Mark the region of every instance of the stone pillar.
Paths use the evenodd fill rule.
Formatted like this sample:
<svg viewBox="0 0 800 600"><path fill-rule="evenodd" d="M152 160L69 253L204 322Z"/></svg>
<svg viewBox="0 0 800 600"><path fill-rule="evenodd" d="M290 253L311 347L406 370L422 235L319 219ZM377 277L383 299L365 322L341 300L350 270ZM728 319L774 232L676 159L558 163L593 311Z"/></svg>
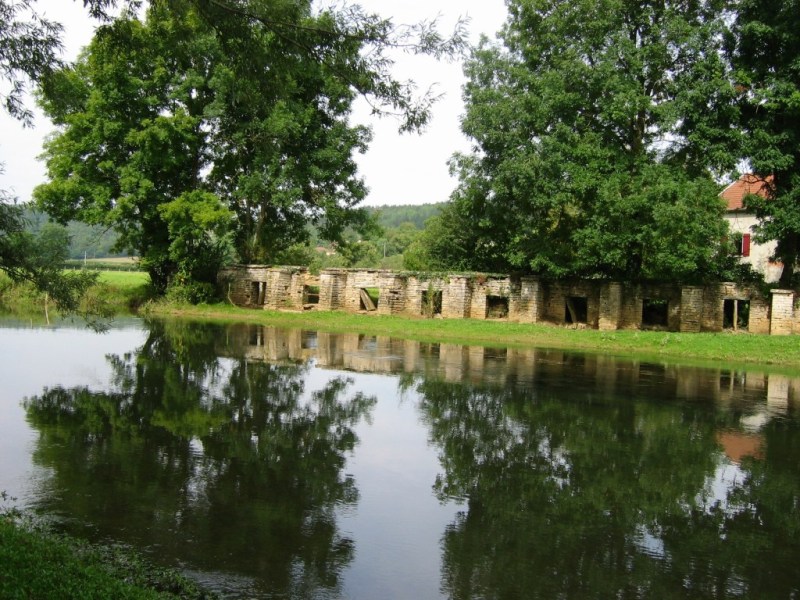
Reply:
<svg viewBox="0 0 800 600"><path fill-rule="evenodd" d="M771 290L772 298L771 312L770 335L790 335L793 331L793 314L794 292L791 290L777 290Z"/></svg>
<svg viewBox="0 0 800 600"><path fill-rule="evenodd" d="M767 392L767 404L771 411L778 412L784 415L788 409L789 393L790 382L788 377L784 375L774 374L770 374L768 379Z"/></svg>
<svg viewBox="0 0 800 600"><path fill-rule="evenodd" d="M379 301L377 309L378 314L385 315L390 315L399 314L405 311L406 307L406 280L394 274L387 274L380 278L379 287Z"/></svg>
<svg viewBox="0 0 800 600"><path fill-rule="evenodd" d="M480 283L473 279L468 282L468 291L470 300L467 303L467 307L465 316L475 319L487 319L487 301L488 289L485 283Z"/></svg>
<svg viewBox="0 0 800 600"><path fill-rule="evenodd" d="M318 310L333 310L340 309L344 304L343 292L346 280L346 274L340 270L328 269L320 272L320 293Z"/></svg>
<svg viewBox="0 0 800 600"><path fill-rule="evenodd" d="M513 312L516 319L521 322L526 323L536 323L540 321L544 303L544 296L542 287L538 279L530 278L522 278L519 283L519 296Z"/></svg>
<svg viewBox="0 0 800 600"><path fill-rule="evenodd" d="M700 332L702 323L704 295L702 286L683 286L681 292L680 332Z"/></svg>
<svg viewBox="0 0 800 600"><path fill-rule="evenodd" d="M611 282L602 285L600 290L598 328L600 330L617 330L620 324L622 301L622 285L617 282Z"/></svg>
<svg viewBox="0 0 800 600"><path fill-rule="evenodd" d="M300 309L303 307L304 287L308 271L306 268L296 268L291 275L290 294L290 303L291 307Z"/></svg>
<svg viewBox="0 0 800 600"><path fill-rule="evenodd" d="M765 298L759 294L751 296L750 303L750 310L748 330L750 333L763 334L769 334L770 325L769 312L769 308L771 298Z"/></svg>
<svg viewBox="0 0 800 600"><path fill-rule="evenodd" d="M443 297L442 318L466 318L470 317L471 293L470 279L463 276L453 276L446 282L443 292Z"/></svg>
<svg viewBox="0 0 800 600"><path fill-rule="evenodd" d="M265 303L264 307L268 309L274 309L285 308L291 306L291 294L292 276L291 272L283 269L269 269Z"/></svg>

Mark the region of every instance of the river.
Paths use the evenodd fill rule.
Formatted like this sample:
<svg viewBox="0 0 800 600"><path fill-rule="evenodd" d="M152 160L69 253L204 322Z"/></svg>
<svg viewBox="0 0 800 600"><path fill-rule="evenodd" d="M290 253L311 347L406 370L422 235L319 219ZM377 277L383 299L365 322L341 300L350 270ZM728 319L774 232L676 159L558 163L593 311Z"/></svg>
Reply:
<svg viewBox="0 0 800 600"><path fill-rule="evenodd" d="M100 334L69 324L42 329L8 321L0 324L0 488L59 528L94 540L133 546L157 563L176 568L227 598L480 599L509 598L800 598L800 376L716 368L689 367L543 349L489 348L412 342L372 336L278 329L253 325L213 325L185 321L129 319Z"/></svg>

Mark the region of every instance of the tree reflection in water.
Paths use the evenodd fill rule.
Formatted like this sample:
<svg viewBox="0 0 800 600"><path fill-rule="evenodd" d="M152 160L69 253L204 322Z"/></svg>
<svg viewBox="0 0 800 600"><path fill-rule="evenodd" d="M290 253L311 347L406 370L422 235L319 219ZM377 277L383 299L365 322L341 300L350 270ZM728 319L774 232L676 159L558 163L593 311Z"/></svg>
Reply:
<svg viewBox="0 0 800 600"><path fill-rule="evenodd" d="M337 532L335 509L356 502L359 494L352 478L342 473L346 455L357 443L354 427L371 411L376 399L349 390L352 382L343 376L331 379L320 389L308 392L305 381L310 367L304 364L273 365L236 359L220 359L214 347L221 332L217 327L154 322L143 348L123 356L109 356L114 380L110 392L54 388L26 401L28 420L40 433L33 460L50 470L53 479L44 485L63 494L41 493L39 508L51 514L70 516L68 526L98 539L114 539L149 549L192 569L242 575L267 584L271 593L292 595L303 591L336 595L342 569L353 559L353 541Z"/></svg>
<svg viewBox="0 0 800 600"><path fill-rule="evenodd" d="M443 587L448 598L789 598L800 588L793 562L800 556L800 437L796 420L774 421L763 431L768 460L743 459L743 479L721 491L714 480L722 459L715 432L737 426L743 415L735 410L719 411L707 403L677 401L674 389L646 389L617 381L610 389L575 379L571 391L564 390L564 374L554 380L544 376L521 385L492 386L407 378L405 385L421 394L420 408L439 453L443 471L433 487L442 500L462 498L467 506L443 534Z"/></svg>

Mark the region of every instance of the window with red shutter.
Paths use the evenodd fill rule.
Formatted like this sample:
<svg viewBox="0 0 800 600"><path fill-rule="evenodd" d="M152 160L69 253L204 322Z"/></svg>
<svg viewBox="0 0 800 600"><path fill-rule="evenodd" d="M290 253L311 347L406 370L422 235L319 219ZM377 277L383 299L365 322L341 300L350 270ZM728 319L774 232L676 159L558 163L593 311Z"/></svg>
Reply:
<svg viewBox="0 0 800 600"><path fill-rule="evenodd" d="M750 252L751 234L742 234L741 256L746 257L750 257Z"/></svg>

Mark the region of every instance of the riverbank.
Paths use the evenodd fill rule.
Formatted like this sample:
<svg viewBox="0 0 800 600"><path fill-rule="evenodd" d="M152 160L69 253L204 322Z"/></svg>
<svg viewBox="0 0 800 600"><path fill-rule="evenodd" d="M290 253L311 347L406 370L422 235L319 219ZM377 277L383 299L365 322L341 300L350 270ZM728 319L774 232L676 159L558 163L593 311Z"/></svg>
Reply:
<svg viewBox="0 0 800 600"><path fill-rule="evenodd" d="M9 516L0 515L0 598L51 598L83 600L118 598L134 600L210 600L217 596L200 588L175 571L153 566L129 549L94 545L80 540L19 524Z"/></svg>
<svg viewBox="0 0 800 600"><path fill-rule="evenodd" d="M707 363L724 363L728 365L769 365L800 373L800 339L796 336L770 336L731 332L709 333L685 333L629 330L603 331L538 324L524 324L501 321L465 319L452 320L315 311L292 312L245 309L226 304L190 306L158 302L147 305L146 313L151 315L233 322L246 322L278 327L311 329L333 332L354 332L430 342L476 345L549 348L608 354L624 357L652 358L674 362Z"/></svg>
<svg viewBox="0 0 800 600"><path fill-rule="evenodd" d="M195 306L171 303L164 300L152 301L146 273L137 272L102 272L99 285L93 292L119 313L133 309L148 315L232 322L247 322L279 327L311 329L334 332L355 332L430 342L476 345L552 348L685 363L723 363L729 366L765 365L800 374L800 338L796 336L770 336L728 331L717 333L686 333L630 330L602 331L541 324L521 324L502 321L465 319L461 320L430 319L408 316L387 316L319 311L291 312L248 309L222 303ZM43 317L40 298L25 287L12 291L0 285L0 305L8 311L28 317L36 313Z"/></svg>

